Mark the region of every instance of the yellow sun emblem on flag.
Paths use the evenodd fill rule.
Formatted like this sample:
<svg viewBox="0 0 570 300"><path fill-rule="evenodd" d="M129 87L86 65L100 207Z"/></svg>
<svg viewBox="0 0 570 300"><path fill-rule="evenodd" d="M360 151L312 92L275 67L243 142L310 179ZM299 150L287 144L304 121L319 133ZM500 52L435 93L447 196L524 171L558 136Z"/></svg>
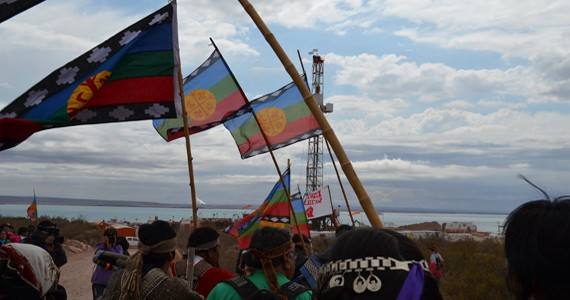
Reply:
<svg viewBox="0 0 570 300"><path fill-rule="evenodd" d="M268 136L272 137L277 135L284 131L287 124L287 119L285 113L282 109L274 107L269 107L261 110L257 113L257 117L264 133Z"/></svg>
<svg viewBox="0 0 570 300"><path fill-rule="evenodd" d="M106 80L110 77L111 73L110 71L102 71L95 75L90 77L80 84L77 87L72 93L68 101L67 108L67 112L71 120L77 113L95 96L96 92L100 90L103 86Z"/></svg>
<svg viewBox="0 0 570 300"><path fill-rule="evenodd" d="M185 101L186 113L190 117L191 121L202 121L206 120L213 115L216 110L217 103L215 95L211 92L207 90L201 89L199 90L194 90L184 97Z"/></svg>

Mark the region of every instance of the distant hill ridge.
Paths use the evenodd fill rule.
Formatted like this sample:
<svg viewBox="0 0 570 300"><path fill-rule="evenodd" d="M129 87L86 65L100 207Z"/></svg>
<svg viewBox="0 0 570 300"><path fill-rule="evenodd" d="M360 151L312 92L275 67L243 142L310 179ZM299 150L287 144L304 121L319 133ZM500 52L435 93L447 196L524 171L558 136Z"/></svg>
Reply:
<svg viewBox="0 0 570 300"><path fill-rule="evenodd" d="M55 205L78 206L96 206L119 207L145 207L168 208L192 208L189 204L166 203L156 202L137 201L117 200L80 199L76 198L43 197L38 197L38 205ZM439 209L417 208L391 207L383 207L377 210L381 212L416 213L444 213L461 214L465 213L472 214L509 214L505 211L489 210L476 210ZM10 196L0 195L0 205L5 204L18 204L22 205L31 203L32 196ZM245 204L208 204L206 208L235 209L239 209L243 208Z"/></svg>

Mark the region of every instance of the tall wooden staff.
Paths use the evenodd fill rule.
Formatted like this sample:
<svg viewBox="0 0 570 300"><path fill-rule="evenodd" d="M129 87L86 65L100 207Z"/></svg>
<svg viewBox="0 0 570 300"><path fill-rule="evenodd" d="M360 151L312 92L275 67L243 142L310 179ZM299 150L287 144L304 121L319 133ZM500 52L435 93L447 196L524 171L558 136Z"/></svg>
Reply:
<svg viewBox="0 0 570 300"><path fill-rule="evenodd" d="M333 164L334 169L344 198L345 202L352 224L352 226L355 226L355 222L352 213L344 187L336 165L336 161L335 161L331 151L330 148L328 141L325 140L325 141L330 158Z"/></svg>
<svg viewBox="0 0 570 300"><path fill-rule="evenodd" d="M314 99L312 94L299 75L297 71L285 52L255 9L248 0L238 0L242 6L249 15L274 51L282 63L285 69L296 84L309 108L319 124L323 131L323 135L330 144L334 151L349 182L353 188L358 199L372 226L376 228L382 228L383 225L367 193L355 172L353 167L339 140L319 107Z"/></svg>
<svg viewBox="0 0 570 300"><path fill-rule="evenodd" d="M192 157L190 140L189 136L188 121L186 109L184 101L183 83L181 71L179 70L178 79L180 86L180 93L183 119L186 149L188 166L189 180L189 184L191 191L192 214L193 222L193 228L196 229L198 224L197 209L197 205L195 185L193 169L193 157Z"/></svg>
<svg viewBox="0 0 570 300"><path fill-rule="evenodd" d="M332 217L331 219L336 230L337 227L338 229L339 223L339 219L335 212L334 206L332 200L332 196L329 185L327 185L327 188L329 196L330 206L331 204Z"/></svg>
<svg viewBox="0 0 570 300"><path fill-rule="evenodd" d="M195 184L193 169L193 159L191 151L191 146L189 136L188 121L185 103L184 99L183 82L183 78L181 70L180 55L178 44L178 40L176 37L175 44L176 57L175 59L177 64L178 70L177 79L179 84L179 88L178 90L180 98L184 130L187 158L189 178L189 184L191 191L192 216L193 220L193 229L197 228L198 222L197 209L197 202ZM176 0L173 0L174 10L174 21L177 27L177 14L176 15L177 5ZM175 30L177 30L176 26Z"/></svg>

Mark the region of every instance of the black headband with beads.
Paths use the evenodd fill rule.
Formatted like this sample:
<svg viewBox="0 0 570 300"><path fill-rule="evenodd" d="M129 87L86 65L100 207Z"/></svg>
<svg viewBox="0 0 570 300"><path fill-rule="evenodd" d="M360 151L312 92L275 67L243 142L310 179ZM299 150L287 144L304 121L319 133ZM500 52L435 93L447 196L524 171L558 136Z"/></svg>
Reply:
<svg viewBox="0 0 570 300"><path fill-rule="evenodd" d="M344 286L345 282L344 273L357 272L359 274L353 283L353 291L359 294L368 290L372 292L376 292L380 290L382 284L380 278L373 274L372 271L402 271L409 272L415 264L420 267L425 271L429 272L429 264L424 260L417 261L413 260L402 261L391 257L368 257L364 258L339 260L330 262L321 266L319 270L319 276L322 281L328 279L328 287L331 288ZM366 279L359 273L363 271L371 271Z"/></svg>

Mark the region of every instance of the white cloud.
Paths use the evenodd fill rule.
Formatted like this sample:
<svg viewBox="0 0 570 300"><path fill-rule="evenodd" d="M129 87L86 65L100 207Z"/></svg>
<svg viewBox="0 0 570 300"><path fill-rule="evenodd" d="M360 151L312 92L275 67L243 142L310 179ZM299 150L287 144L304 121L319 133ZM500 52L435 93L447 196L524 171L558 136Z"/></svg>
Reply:
<svg viewBox="0 0 570 300"><path fill-rule="evenodd" d="M297 0L277 0L273 1L253 1L256 8L264 18L270 22L274 22L289 28L321 28L328 31L332 31L338 34L344 34L348 28L367 28L371 26L373 22L368 16L371 6L360 0L315 0L311 1Z"/></svg>
<svg viewBox="0 0 570 300"><path fill-rule="evenodd" d="M418 161L408 161L398 158L392 158L385 157L382 159L355 162L354 167L359 173L361 178L365 180L407 180L430 179L440 180L451 179L462 179L479 177L498 172L500 169L487 166L465 166L453 164L440 166L432 165L428 162ZM506 170L508 173L513 171Z"/></svg>
<svg viewBox="0 0 570 300"><path fill-rule="evenodd" d="M546 51L568 53L568 40L565 36L568 29L567 14L570 9L570 4L566 1L550 1L546 3L528 0L522 1L489 1L473 2L451 1L399 1L389 0L384 3L383 13L387 16L393 16L406 19L422 25L422 29L412 28L406 28L396 33L417 41L435 43L441 46L467 49L495 51L507 56L516 56L529 57ZM434 25L433 29L425 25ZM542 47L547 43L549 47Z"/></svg>
<svg viewBox="0 0 570 300"><path fill-rule="evenodd" d="M568 115L555 112L543 112L531 113L508 109L502 109L492 113L485 114L452 109L443 109L429 108L421 112L413 114L408 117L397 116L375 123L367 122L361 119L349 119L336 122L334 127L347 145L403 146L426 150L432 153L461 153L471 155L504 154L519 151L543 151L551 149L562 149L570 145L566 138L568 131L559 124L567 123ZM484 147L490 144L494 147Z"/></svg>
<svg viewBox="0 0 570 300"><path fill-rule="evenodd" d="M567 82L566 78L555 81L551 78L547 79L532 68L517 66L505 70L499 69L456 69L441 63L427 63L419 64L402 56L392 54L380 56L365 53L353 56L343 56L332 53L326 55L327 62L341 67L336 76L335 81L339 84L355 86L365 94L371 97L394 97L411 98L426 102L441 101L453 101L459 98L465 100L471 98L477 99L489 97L505 97L510 96L523 97L529 102L570 101L570 97L558 89L566 87L560 84Z"/></svg>
<svg viewBox="0 0 570 300"><path fill-rule="evenodd" d="M205 0L198 1L179 1L178 6L179 38L181 50L182 60L191 65L197 64L199 60L204 59L203 53L213 49L208 46L210 37L212 37L223 53L230 55L257 56L259 52L247 44L245 40L248 29L244 24L247 20L241 14L239 5L228 5L219 1L214 2Z"/></svg>
<svg viewBox="0 0 570 300"><path fill-rule="evenodd" d="M447 108L456 109L462 109L464 110L472 108L474 105L468 101L462 100L456 100L444 104L443 107Z"/></svg>
<svg viewBox="0 0 570 300"><path fill-rule="evenodd" d="M569 1L550 1L546 3L538 1L481 1L477 2L451 1L397 1L389 0L384 3L383 13L387 16L402 18L417 23L415 27L407 26L395 31L395 35L407 38L415 42L433 44L440 47L476 51L488 51L497 53L506 59L521 58L529 62L523 73L528 77L527 85L529 93L531 102L560 101L568 101L570 92L569 83L570 65L567 60L570 53L569 24L567 20L570 5Z"/></svg>
<svg viewBox="0 0 570 300"><path fill-rule="evenodd" d="M350 115L353 113L365 113L367 117L384 117L393 116L403 109L408 107L410 105L404 100L399 98L386 100L366 98L368 96L346 95L334 95L327 98L326 101L334 104L335 110L340 111L346 115Z"/></svg>

